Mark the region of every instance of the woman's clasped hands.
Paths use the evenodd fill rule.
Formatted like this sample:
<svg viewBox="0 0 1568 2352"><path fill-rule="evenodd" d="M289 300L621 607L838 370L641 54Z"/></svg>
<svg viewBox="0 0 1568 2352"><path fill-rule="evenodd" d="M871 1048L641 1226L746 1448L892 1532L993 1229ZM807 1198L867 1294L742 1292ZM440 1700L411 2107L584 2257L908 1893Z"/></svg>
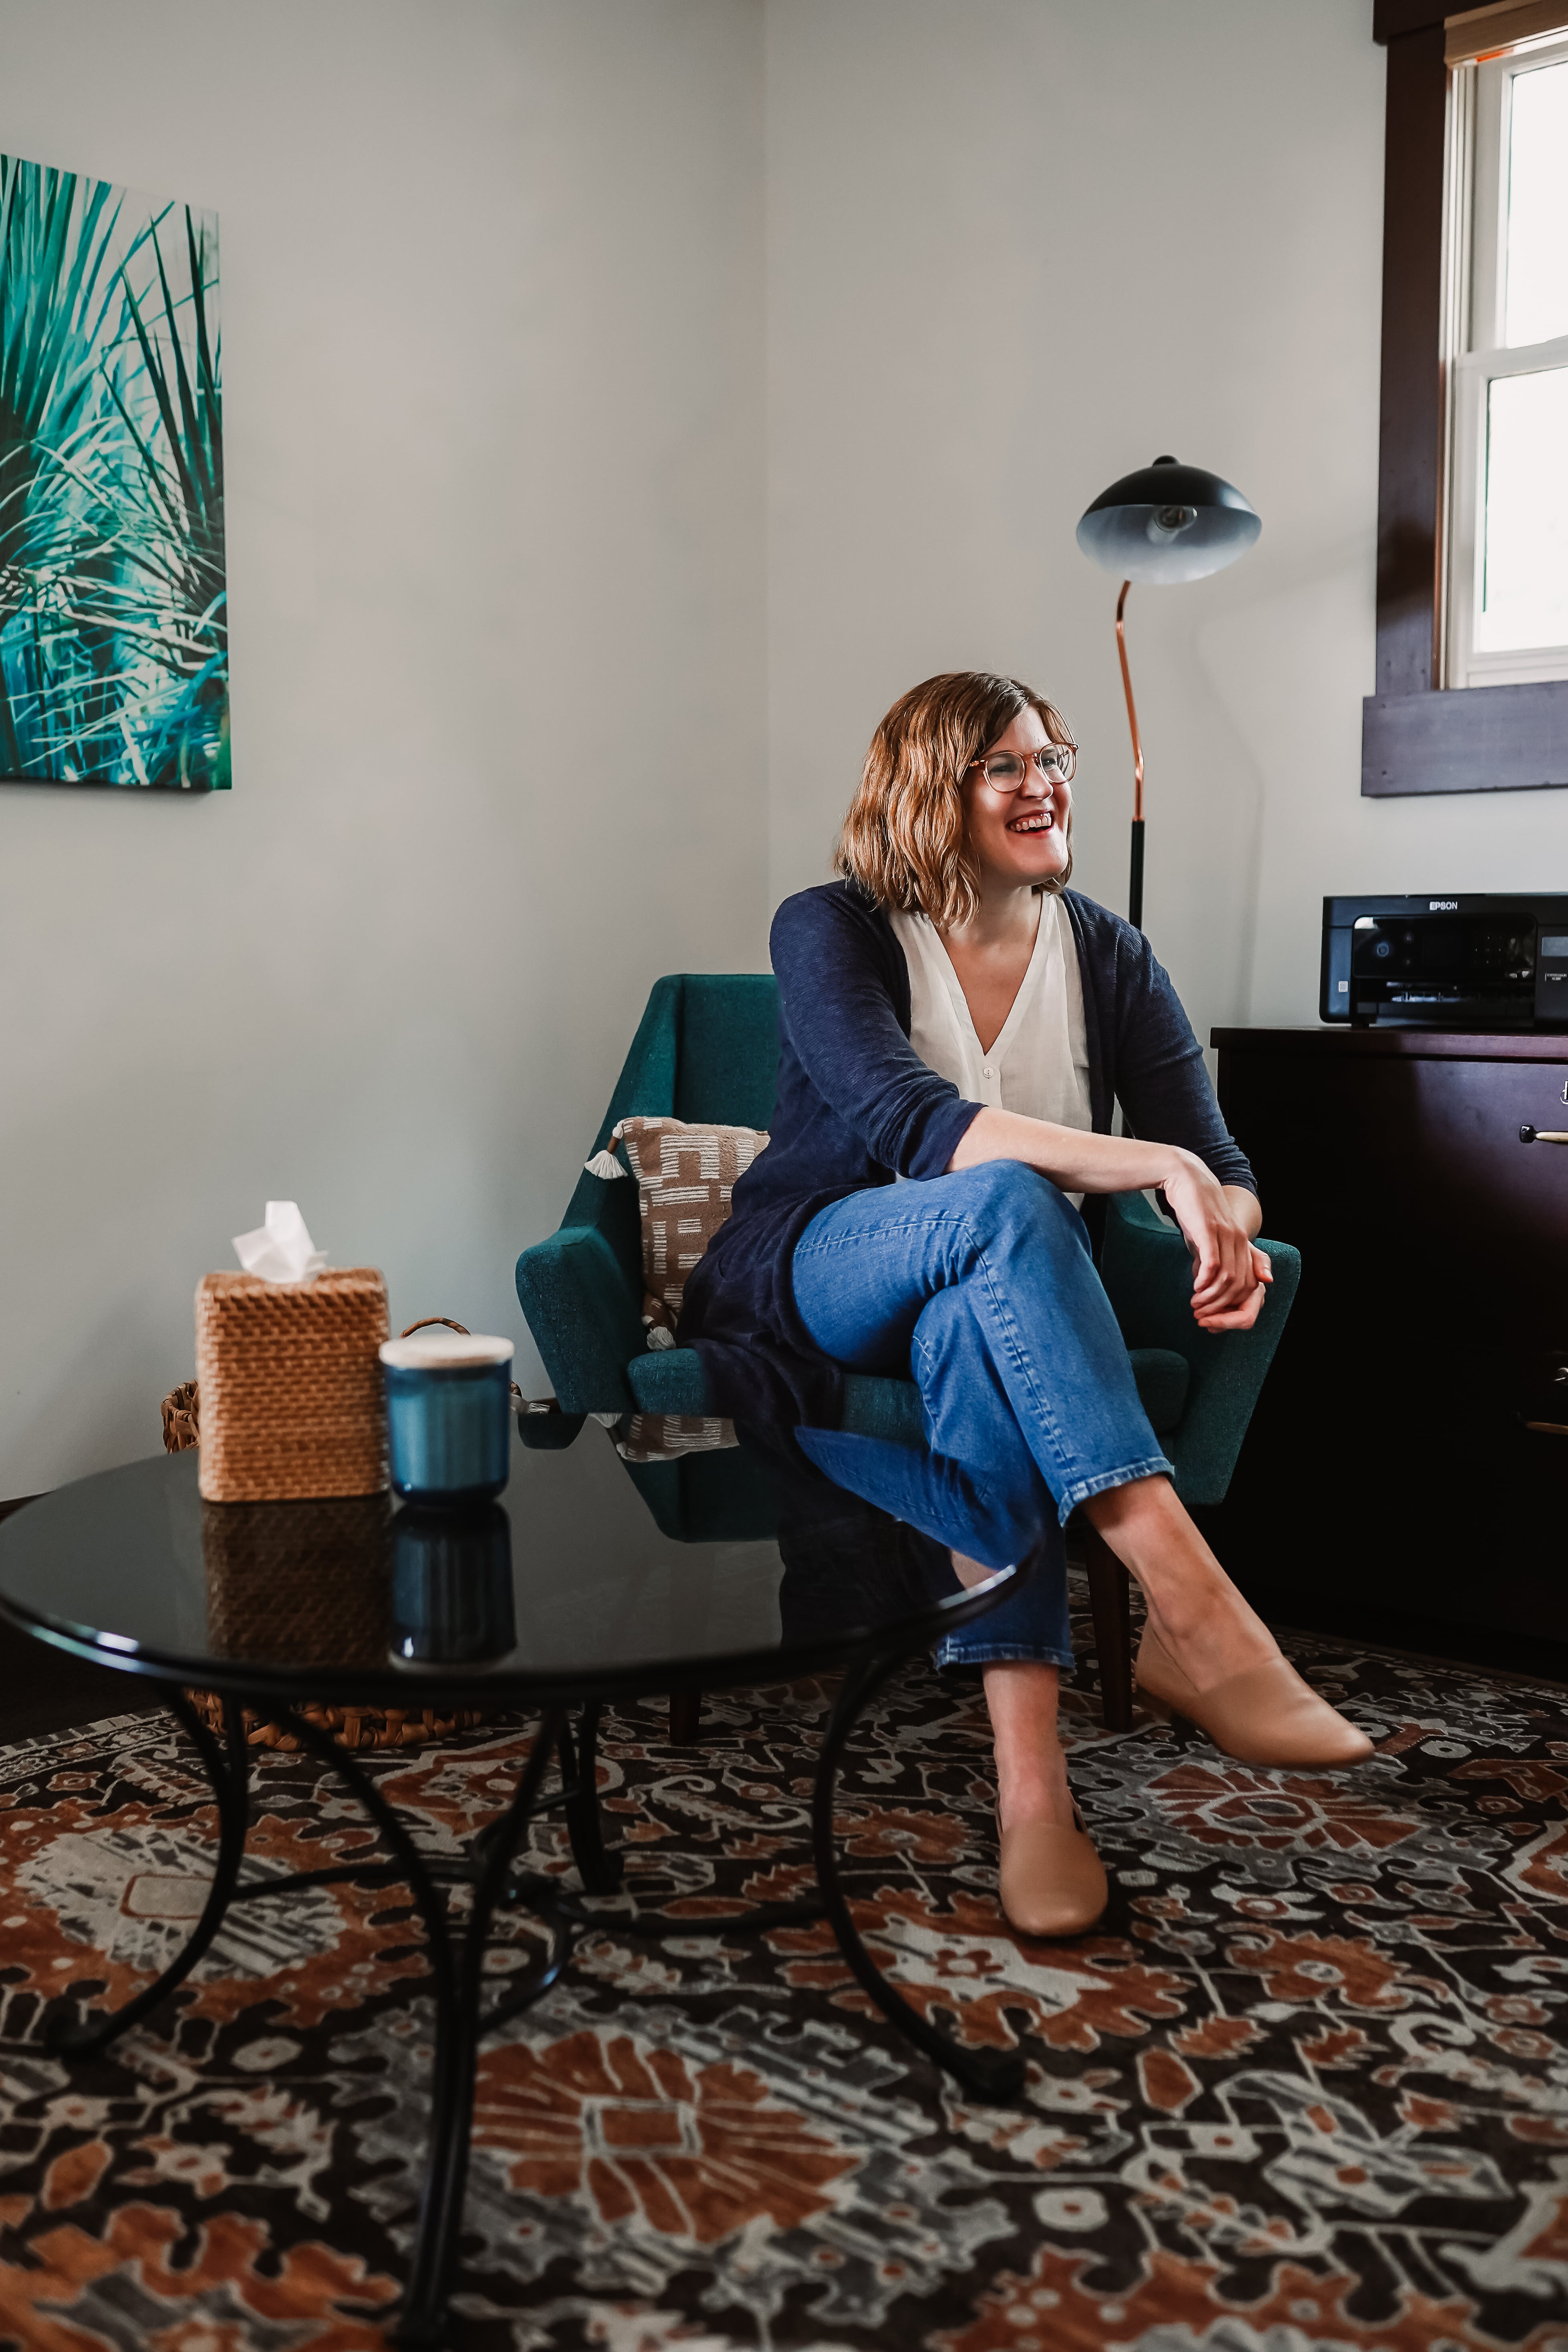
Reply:
<svg viewBox="0 0 1568 2352"><path fill-rule="evenodd" d="M1255 1196L1239 1187L1224 1187L1196 1154L1173 1148L1175 1168L1162 1181L1163 1194L1185 1239L1194 1263L1193 1314L1201 1328L1218 1332L1250 1329L1259 1314L1273 1271L1268 1255L1255 1246L1251 1237L1258 1209Z"/></svg>

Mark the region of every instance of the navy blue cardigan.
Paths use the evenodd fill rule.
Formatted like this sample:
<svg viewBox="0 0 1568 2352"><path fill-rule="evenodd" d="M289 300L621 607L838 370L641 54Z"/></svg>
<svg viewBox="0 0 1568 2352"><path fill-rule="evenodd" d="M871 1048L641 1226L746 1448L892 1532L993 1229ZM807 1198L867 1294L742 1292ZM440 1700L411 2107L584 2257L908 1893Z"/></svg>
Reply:
<svg viewBox="0 0 1568 2352"><path fill-rule="evenodd" d="M781 1057L770 1144L735 1185L732 1215L687 1280L678 1337L702 1357L711 1410L752 1421L836 1423L842 1397L840 1370L816 1349L795 1308L791 1277L794 1248L808 1223L826 1205L858 1189L942 1175L980 1108L921 1061L910 1045L911 1003L907 961L886 914L855 886L841 882L801 892L780 906L773 924L770 951L781 994ZM1110 1133L1114 1102L1121 1100L1130 1132L1192 1150L1223 1182L1256 1190L1250 1168L1222 1120L1195 1037L1171 982L1140 931L1079 893L1064 893L1081 968L1093 1130Z"/></svg>

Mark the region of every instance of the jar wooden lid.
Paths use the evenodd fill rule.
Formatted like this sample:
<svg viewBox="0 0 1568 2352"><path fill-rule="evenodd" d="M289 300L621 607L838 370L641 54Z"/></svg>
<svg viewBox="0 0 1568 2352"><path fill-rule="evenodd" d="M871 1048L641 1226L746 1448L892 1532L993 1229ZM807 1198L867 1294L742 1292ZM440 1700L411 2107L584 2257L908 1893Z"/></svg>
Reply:
<svg viewBox="0 0 1568 2352"><path fill-rule="evenodd" d="M378 1350L381 1363L395 1369L442 1370L510 1362L514 1355L514 1342L500 1337L459 1333L448 1328L426 1328L383 1343Z"/></svg>

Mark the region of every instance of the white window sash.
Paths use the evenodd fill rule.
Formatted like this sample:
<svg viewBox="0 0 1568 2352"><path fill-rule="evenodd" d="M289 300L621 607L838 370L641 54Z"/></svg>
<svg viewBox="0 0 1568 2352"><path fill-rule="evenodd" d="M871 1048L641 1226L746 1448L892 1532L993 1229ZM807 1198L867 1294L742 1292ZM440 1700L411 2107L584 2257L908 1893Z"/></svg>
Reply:
<svg viewBox="0 0 1568 2352"><path fill-rule="evenodd" d="M1568 366L1568 334L1531 347L1502 345L1510 105L1516 73L1568 58L1568 38L1532 43L1528 52L1459 67L1450 73L1443 301L1444 423L1442 524L1439 541L1438 683L1447 688L1568 678L1568 645L1500 651L1478 646L1474 638L1484 591L1486 453L1489 385L1502 378Z"/></svg>

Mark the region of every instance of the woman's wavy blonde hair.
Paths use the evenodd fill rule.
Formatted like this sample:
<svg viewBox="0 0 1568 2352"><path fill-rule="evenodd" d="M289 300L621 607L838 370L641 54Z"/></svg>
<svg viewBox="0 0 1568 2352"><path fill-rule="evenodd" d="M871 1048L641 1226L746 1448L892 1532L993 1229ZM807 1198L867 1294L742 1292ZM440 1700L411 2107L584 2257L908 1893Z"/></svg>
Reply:
<svg viewBox="0 0 1568 2352"><path fill-rule="evenodd" d="M963 787L970 768L1026 708L1036 710L1052 740L1069 744L1073 739L1062 715L1043 696L1014 678L962 671L931 677L904 695L879 723L868 751L860 782L839 833L835 868L883 907L923 913L941 929L964 922L978 910L980 877L968 845ZM1070 816L1068 866L1041 887L1055 893L1065 887L1071 872Z"/></svg>

